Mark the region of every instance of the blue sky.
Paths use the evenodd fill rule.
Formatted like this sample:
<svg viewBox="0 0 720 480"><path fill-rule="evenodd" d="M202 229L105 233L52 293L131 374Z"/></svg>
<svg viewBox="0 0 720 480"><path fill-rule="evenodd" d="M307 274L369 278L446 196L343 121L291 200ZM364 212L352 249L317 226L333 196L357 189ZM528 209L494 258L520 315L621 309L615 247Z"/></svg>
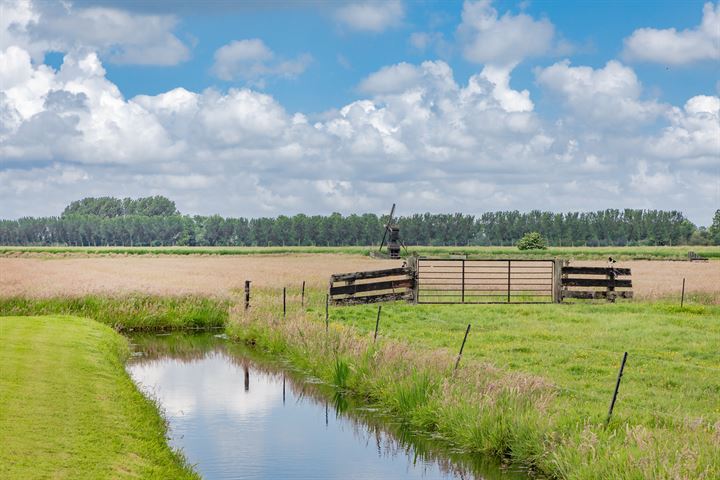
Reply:
<svg viewBox="0 0 720 480"><path fill-rule="evenodd" d="M720 201L720 7L717 2L684 2L415 1L401 0L232 2L83 0L72 2L0 0L0 180L0 217L58 214L65 203L83 196L164 194L176 200L182 212L251 216L280 214L383 211L394 201L404 214L424 211L477 213L500 209L569 211L632 207L682 210L698 224L708 224Z"/></svg>
<svg viewBox="0 0 720 480"><path fill-rule="evenodd" d="M356 87L364 77L384 66L405 61L414 63L439 58L435 51L422 51L410 45L409 36L418 31L440 32L449 42L454 38L462 9L462 1L407 2L407 13L399 26L380 33L355 34L335 25L327 6L298 8L252 8L233 10L181 11L177 35L194 46L190 60L168 68L152 68L127 65L107 65L108 77L129 97L139 94L157 94L179 86L196 91L211 87L227 88L244 85L243 81L220 81L212 74L213 54L220 47L239 38L260 38L276 53L290 58L305 52L312 54L313 62L302 75L293 80L273 80L262 90L270 93L289 109L306 112L321 112L363 97ZM571 58L574 62L599 68L622 53L624 39L640 26L652 25L657 28L690 29L701 22L703 1L662 2L630 1L525 2L507 1L493 2L498 11L524 12L534 17L551 19L559 34L572 46L571 55L547 55L521 65L514 73L512 85L516 88L528 88L533 94L538 93L531 70L537 65L546 66L561 58ZM666 65L640 63L633 66L643 82L659 99L674 103L682 103L697 93L715 94L718 77L718 63L708 62L703 65L666 70ZM452 51L442 57L453 67L457 81L462 82L478 71L478 65L465 61L460 53ZM342 66L340 58L344 58L348 65Z"/></svg>

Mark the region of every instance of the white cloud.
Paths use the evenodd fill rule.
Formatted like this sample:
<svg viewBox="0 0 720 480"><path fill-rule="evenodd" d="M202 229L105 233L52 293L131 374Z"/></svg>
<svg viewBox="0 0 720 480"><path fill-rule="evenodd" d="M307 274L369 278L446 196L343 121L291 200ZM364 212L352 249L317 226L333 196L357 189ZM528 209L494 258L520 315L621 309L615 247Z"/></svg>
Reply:
<svg viewBox="0 0 720 480"><path fill-rule="evenodd" d="M621 128L655 120L660 115L666 111L665 107L652 100L647 101L641 100L642 86L635 73L632 69L614 60L609 61L603 68L595 69L585 66L572 67L569 60L564 60L543 69L536 69L536 77L539 84L552 94L560 98L565 106L575 115L575 119L594 124L611 125Z"/></svg>
<svg viewBox="0 0 720 480"><path fill-rule="evenodd" d="M189 213L239 215L381 211L395 200L407 211L462 211L472 213L499 208L527 209L529 205L558 210L637 206L682 209L698 221L709 215L713 192L708 180L720 158L711 141L717 137L718 97L692 97L683 108L664 106L655 124L618 135L614 125L540 119L527 92L510 89L510 70L488 65L464 84L458 84L449 65L441 61L394 65L373 73L363 83L367 96L316 118L286 110L274 97L247 88L193 92L180 87L161 94L125 98L108 78L96 53L69 53L58 71L31 62L29 53L18 46L0 52L0 218L57 213L60 206L87 195L137 196L162 193L177 200L180 209ZM574 115L586 108L600 108L590 97L617 98L643 105L641 84L620 64L596 70L560 63L544 77L564 96Z"/></svg>
<svg viewBox="0 0 720 480"><path fill-rule="evenodd" d="M554 26L546 19L536 20L524 13L513 15L508 12L499 17L497 10L493 8L491 0L483 0L474 2L469 0L464 3L462 14L462 22L458 28L458 33L462 43L464 57L471 62L507 66L513 66L526 58L546 54L551 50L554 36Z"/></svg>
<svg viewBox="0 0 720 480"><path fill-rule="evenodd" d="M121 64L154 65L174 65L188 59L190 55L189 49L173 32L179 22L173 15L153 15L129 13L119 9L100 7L83 8L73 6L72 2L60 2L56 3L26 0L6 0L0 6L0 51L12 45L22 47L29 52L35 61L41 62L45 53L49 51L69 52L87 50L97 51L109 62Z"/></svg>
<svg viewBox="0 0 720 480"><path fill-rule="evenodd" d="M212 69L216 76L223 80L243 79L255 85L262 85L267 77L278 76L288 78L293 78L303 73L313 59L309 54L303 54L292 60L278 59L272 50L266 46L261 39L248 39L234 41L219 48L214 55L214 64Z"/></svg>
<svg viewBox="0 0 720 480"><path fill-rule="evenodd" d="M338 8L334 14L337 21L342 25L352 30L371 32L381 32L401 24L404 17L404 8L403 3L399 0L368 0L370 1L348 3Z"/></svg>
<svg viewBox="0 0 720 480"><path fill-rule="evenodd" d="M626 59L673 65L684 65L706 60L720 60L720 4L708 2L703 6L703 15L701 24L695 28L678 31L674 28L665 29L643 28L634 31L629 37L624 40L625 45L623 54Z"/></svg>
<svg viewBox="0 0 720 480"><path fill-rule="evenodd" d="M706 96L702 95L693 97L686 102L683 109L675 108L669 113L670 125L663 130L661 134L649 139L647 143L647 151L656 157L668 159L679 159L687 167L717 167L720 163L720 98L713 96Z"/></svg>

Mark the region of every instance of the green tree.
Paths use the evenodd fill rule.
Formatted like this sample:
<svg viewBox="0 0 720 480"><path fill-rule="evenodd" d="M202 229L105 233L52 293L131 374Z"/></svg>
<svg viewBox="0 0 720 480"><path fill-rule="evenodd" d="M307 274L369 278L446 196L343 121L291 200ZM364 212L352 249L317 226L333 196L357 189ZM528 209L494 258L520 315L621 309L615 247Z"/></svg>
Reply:
<svg viewBox="0 0 720 480"><path fill-rule="evenodd" d="M524 235L516 244L519 250L547 249L547 244L546 240L542 237L540 233L536 232L529 232Z"/></svg>
<svg viewBox="0 0 720 480"><path fill-rule="evenodd" d="M714 215L713 222L708 231L712 242L716 245L720 245L720 209L717 209Z"/></svg>

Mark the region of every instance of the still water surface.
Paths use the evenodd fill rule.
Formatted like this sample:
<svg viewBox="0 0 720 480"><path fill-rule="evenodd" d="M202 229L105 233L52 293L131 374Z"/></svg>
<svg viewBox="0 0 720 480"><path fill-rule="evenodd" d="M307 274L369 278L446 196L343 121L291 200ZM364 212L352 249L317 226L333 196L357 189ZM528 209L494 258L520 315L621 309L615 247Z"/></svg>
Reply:
<svg viewBox="0 0 720 480"><path fill-rule="evenodd" d="M182 451L204 479L424 479L428 480L451 479L519 479L527 477L518 472L510 472L480 458L439 450L430 439L408 433L378 412L353 407L328 389L248 349L211 334L132 335L135 354L127 367L131 376L145 394L157 400L169 422L171 446Z"/></svg>

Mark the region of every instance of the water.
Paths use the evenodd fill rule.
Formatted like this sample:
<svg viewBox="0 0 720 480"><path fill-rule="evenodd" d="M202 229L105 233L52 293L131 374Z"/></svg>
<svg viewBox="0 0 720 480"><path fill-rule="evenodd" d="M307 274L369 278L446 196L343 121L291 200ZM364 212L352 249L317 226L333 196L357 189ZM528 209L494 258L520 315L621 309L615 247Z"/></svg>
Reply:
<svg viewBox="0 0 720 480"><path fill-rule="evenodd" d="M130 337L136 353L127 368L131 376L145 394L157 400L169 422L171 446L182 451L204 479L427 479L511 479L528 478L523 473L506 471L482 459L438 449L432 440L405 431L379 412L355 407L329 389L243 347L211 334L173 334Z"/></svg>

